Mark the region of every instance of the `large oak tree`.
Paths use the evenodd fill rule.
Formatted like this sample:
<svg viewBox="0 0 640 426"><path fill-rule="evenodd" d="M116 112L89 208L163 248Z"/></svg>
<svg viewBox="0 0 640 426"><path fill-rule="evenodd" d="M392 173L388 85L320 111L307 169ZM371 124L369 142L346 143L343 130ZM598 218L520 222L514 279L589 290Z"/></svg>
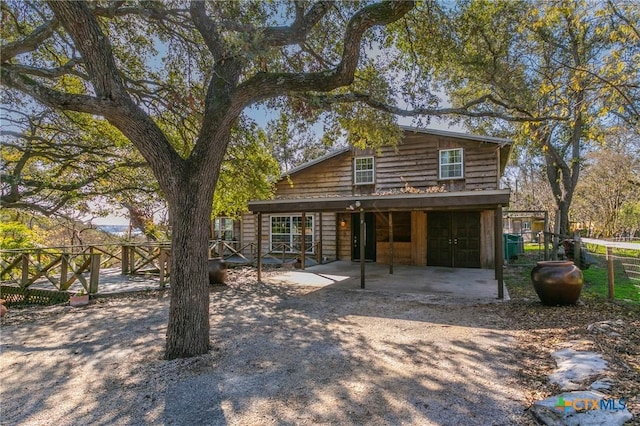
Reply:
<svg viewBox="0 0 640 426"><path fill-rule="evenodd" d="M415 6L412 2L273 2L128 2L124 1L23 3L7 1L2 4L3 37L1 82L5 87L19 91L52 108L73 111L103 117L131 141L149 165L169 206L172 227L171 288L172 293L165 355L168 359L205 353L209 348L209 297L206 275L208 226L216 184L234 126L247 107L258 102L283 102L284 97L329 92L352 84L361 64L372 65L370 61L363 61L363 39L382 35L383 27L400 19Z"/></svg>

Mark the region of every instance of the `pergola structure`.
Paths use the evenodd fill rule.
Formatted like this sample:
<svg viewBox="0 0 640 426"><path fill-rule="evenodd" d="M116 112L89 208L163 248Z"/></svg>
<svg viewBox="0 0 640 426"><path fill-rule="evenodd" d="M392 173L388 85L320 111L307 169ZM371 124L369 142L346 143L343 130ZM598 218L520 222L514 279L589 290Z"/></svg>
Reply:
<svg viewBox="0 0 640 426"><path fill-rule="evenodd" d="M393 274L393 225L392 212L397 211L417 210L428 211L445 211L494 210L495 221L494 225L495 277L498 283L498 298L504 298L503 284L503 240L502 236L503 222L502 206L508 206L510 190L484 190L482 191L465 191L434 193L358 196L342 196L318 198L283 199L249 202L249 210L257 215L258 253L262 254L262 214L302 213L302 223L305 224L306 213L319 213L320 217L324 213L359 212L360 224L360 241L364 241L365 217L366 212L387 213L389 218L389 236L390 252L389 273ZM365 245L360 243L360 278L361 288L365 288ZM260 254L258 260L258 280L261 282L262 262ZM301 253L301 263L303 269L305 264L305 249ZM322 246L322 219L320 219L320 251ZM306 226L302 226L302 241L305 241Z"/></svg>

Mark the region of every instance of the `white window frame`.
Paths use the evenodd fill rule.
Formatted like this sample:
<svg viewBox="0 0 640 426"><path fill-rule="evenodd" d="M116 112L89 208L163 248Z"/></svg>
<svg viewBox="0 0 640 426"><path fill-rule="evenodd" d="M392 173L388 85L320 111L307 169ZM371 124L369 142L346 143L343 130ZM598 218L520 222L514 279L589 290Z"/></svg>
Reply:
<svg viewBox="0 0 640 426"><path fill-rule="evenodd" d="M229 241L233 241L234 236L234 222L232 218L226 217L215 217L214 220L214 239L217 240ZM225 238L225 233L230 232L230 238Z"/></svg>
<svg viewBox="0 0 640 426"><path fill-rule="evenodd" d="M438 170L439 180L443 180L460 179L464 178L464 152L463 148L453 148L449 149L443 149L438 151ZM456 151L460 152L460 161L458 162L443 163L442 160L443 160L442 155L446 152L451 152ZM457 176L443 176L443 166L457 166L458 164L460 167L460 174Z"/></svg>
<svg viewBox="0 0 640 426"><path fill-rule="evenodd" d="M293 223L295 218L301 223L302 215L297 215L271 215L269 221L269 246L271 252L283 252L276 247L283 243L288 245L284 253L297 253L301 250L295 250L294 247L296 243L294 240L296 236L301 237L301 227L298 232L294 232L294 228ZM308 254L315 254L315 231L314 233L315 217L312 215L306 215L306 220L311 221L310 228L305 235L308 245L306 252ZM288 219L289 233L273 233L274 218L282 219ZM279 241L274 244L273 239L273 235L284 236L288 236L288 241ZM298 246L300 249L300 238L298 238ZM310 242L308 240L310 236Z"/></svg>
<svg viewBox="0 0 640 426"><path fill-rule="evenodd" d="M354 185L368 185L375 184L375 156L364 156L362 157L355 157L353 163L353 179ZM363 169L358 170L358 160L368 160L371 159L371 168ZM359 181L359 174L370 173L371 173L371 181Z"/></svg>

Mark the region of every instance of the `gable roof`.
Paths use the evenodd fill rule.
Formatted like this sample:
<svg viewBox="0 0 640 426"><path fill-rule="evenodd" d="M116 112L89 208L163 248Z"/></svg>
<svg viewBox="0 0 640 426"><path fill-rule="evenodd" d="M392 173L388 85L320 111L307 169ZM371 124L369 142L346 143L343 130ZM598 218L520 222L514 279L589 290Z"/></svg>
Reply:
<svg viewBox="0 0 640 426"><path fill-rule="evenodd" d="M281 176L281 178L285 178L285 177L296 173L308 168L312 166L350 151L352 147L348 146L347 147L339 148L329 152L326 154L313 160L307 162L293 168L285 172Z"/></svg>
<svg viewBox="0 0 640 426"><path fill-rule="evenodd" d="M501 145L510 145L514 142L508 139L488 136L469 134L465 133L448 131L433 129L423 129L415 127L405 126L400 125L400 128L406 132L422 133L426 134L456 138L485 142L494 143Z"/></svg>
<svg viewBox="0 0 640 426"><path fill-rule="evenodd" d="M424 129L407 126L398 126L406 133L411 132L462 139L499 144L501 148L510 147L514 142L508 139L462 133L432 129ZM322 156L295 167L281 174L281 179L299 172L320 163L343 154L352 150L351 145L333 150ZM502 160L505 164L501 164L501 172L506 164L506 159L506 158Z"/></svg>

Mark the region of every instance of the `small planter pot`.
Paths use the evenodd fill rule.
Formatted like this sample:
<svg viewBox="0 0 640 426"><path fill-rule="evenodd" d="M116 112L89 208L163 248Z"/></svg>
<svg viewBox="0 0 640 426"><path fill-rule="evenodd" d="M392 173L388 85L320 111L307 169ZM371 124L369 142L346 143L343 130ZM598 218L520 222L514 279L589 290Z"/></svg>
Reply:
<svg viewBox="0 0 640 426"><path fill-rule="evenodd" d="M70 297L69 301L70 305L75 307L80 306L88 305L89 303L89 296L87 293L86 295L82 295L78 296L77 295L71 296Z"/></svg>
<svg viewBox="0 0 640 426"><path fill-rule="evenodd" d="M222 258L209 258L208 261L208 271L209 283L210 285L217 284L225 284L226 278L226 272L227 266L225 260Z"/></svg>
<svg viewBox="0 0 640 426"><path fill-rule="evenodd" d="M549 306L568 305L575 304L579 298L583 284L583 275L581 270L570 261L539 261L531 272L531 278L534 288L542 303Z"/></svg>

